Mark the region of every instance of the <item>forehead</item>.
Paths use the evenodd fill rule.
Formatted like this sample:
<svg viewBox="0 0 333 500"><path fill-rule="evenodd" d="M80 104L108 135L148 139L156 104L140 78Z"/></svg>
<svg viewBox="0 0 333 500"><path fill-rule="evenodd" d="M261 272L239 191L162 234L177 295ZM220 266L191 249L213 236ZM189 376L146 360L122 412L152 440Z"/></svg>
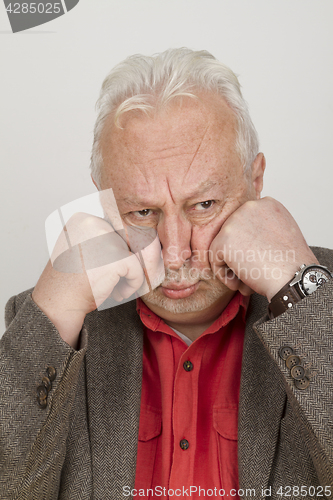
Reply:
<svg viewBox="0 0 333 500"><path fill-rule="evenodd" d="M192 190L199 185L216 183L229 176L232 170L234 174L240 172L240 161L235 148L237 129L237 121L233 111L220 96L197 94L197 98L185 97L177 97L165 108L148 117L142 111L130 111L121 116L120 127L115 125L113 116L109 117L104 127L101 139L101 150L103 158L102 188L114 188L116 197L125 190L143 195L163 187L165 183L186 195L186 190Z"/></svg>

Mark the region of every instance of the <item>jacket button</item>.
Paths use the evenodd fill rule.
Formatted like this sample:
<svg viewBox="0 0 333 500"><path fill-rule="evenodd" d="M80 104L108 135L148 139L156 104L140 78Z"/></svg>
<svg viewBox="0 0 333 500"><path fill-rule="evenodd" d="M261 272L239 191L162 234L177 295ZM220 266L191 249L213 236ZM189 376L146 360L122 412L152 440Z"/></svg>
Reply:
<svg viewBox="0 0 333 500"><path fill-rule="evenodd" d="M42 380L42 382L45 387L47 391L48 393L52 387L52 385L50 379L47 377L43 377Z"/></svg>
<svg viewBox="0 0 333 500"><path fill-rule="evenodd" d="M289 356L294 353L293 349L289 346L282 346L279 350L279 356L284 360L286 360L288 356Z"/></svg>
<svg viewBox="0 0 333 500"><path fill-rule="evenodd" d="M52 366L48 366L46 370L47 376L52 383L55 380L56 376L56 369Z"/></svg>
<svg viewBox="0 0 333 500"><path fill-rule="evenodd" d="M43 385L37 387L37 395L38 399L43 400L47 398L48 393L46 387Z"/></svg>
<svg viewBox="0 0 333 500"><path fill-rule="evenodd" d="M180 442L180 446L182 450L187 450L189 447L189 443L186 439L182 439Z"/></svg>
<svg viewBox="0 0 333 500"><path fill-rule="evenodd" d="M301 361L301 359L296 355L289 355L286 360L286 364L287 368L291 369L292 367L296 365L300 365Z"/></svg>
<svg viewBox="0 0 333 500"><path fill-rule="evenodd" d="M45 409L47 406L47 399L40 400L42 399L37 398L38 403L41 408Z"/></svg>
<svg viewBox="0 0 333 500"><path fill-rule="evenodd" d="M41 408L45 409L47 405L47 395L48 393L46 387L43 385L37 387L37 399L38 403Z"/></svg>
<svg viewBox="0 0 333 500"><path fill-rule="evenodd" d="M295 380L295 385L298 389L302 390L307 389L310 383L310 380L306 377L303 378L299 380Z"/></svg>
<svg viewBox="0 0 333 500"><path fill-rule="evenodd" d="M193 364L188 360L184 362L183 365L184 368L186 372L192 371L193 367Z"/></svg>
<svg viewBox="0 0 333 500"><path fill-rule="evenodd" d="M304 378L305 372L304 368L303 367L299 365L295 365L291 370L291 376L296 380L300 380Z"/></svg>

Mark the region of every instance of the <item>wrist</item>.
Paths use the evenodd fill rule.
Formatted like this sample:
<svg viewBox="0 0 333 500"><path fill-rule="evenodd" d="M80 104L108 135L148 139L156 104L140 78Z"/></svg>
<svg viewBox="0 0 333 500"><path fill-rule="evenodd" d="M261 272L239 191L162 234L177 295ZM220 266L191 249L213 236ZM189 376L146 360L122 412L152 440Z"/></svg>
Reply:
<svg viewBox="0 0 333 500"><path fill-rule="evenodd" d="M326 282L333 277L332 273L327 268L316 263L307 265L303 264L290 280L272 297L268 309L268 314L271 319L276 317L292 307L301 300L307 296L312 294Z"/></svg>
<svg viewBox="0 0 333 500"><path fill-rule="evenodd" d="M280 272L281 276L277 279L271 279L267 288L266 295L267 300L270 302L277 293L294 278L295 274L300 270L301 266L316 265L321 266L311 250L310 253L305 254L296 261L292 262L288 262L284 263L284 266L280 268Z"/></svg>
<svg viewBox="0 0 333 500"><path fill-rule="evenodd" d="M52 322L58 331L61 338L69 345L75 349L79 348L78 347L80 335L84 321L86 315L82 315L80 312L72 311L67 311L63 313L52 318L48 317Z"/></svg>
<svg viewBox="0 0 333 500"><path fill-rule="evenodd" d="M271 302L275 295L283 289L292 280L296 273L300 268L302 264L297 264L292 267L282 272L282 269L281 272L282 276L278 279L274 279L270 280L268 287L266 291L266 297L269 303Z"/></svg>
<svg viewBox="0 0 333 500"><path fill-rule="evenodd" d="M67 308L64 308L63 304L58 304L53 300L48 301L42 300L38 300L40 299L34 291L32 294L32 298L41 311L48 317L58 331L61 338L68 344L76 350L80 334L86 314L85 310L78 308L70 308L69 304L67 304Z"/></svg>

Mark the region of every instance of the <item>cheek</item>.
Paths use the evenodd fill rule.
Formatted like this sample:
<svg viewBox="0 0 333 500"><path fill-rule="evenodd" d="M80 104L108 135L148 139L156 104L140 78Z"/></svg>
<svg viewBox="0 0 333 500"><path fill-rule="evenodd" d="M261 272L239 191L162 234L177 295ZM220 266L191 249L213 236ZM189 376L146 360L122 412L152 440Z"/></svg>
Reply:
<svg viewBox="0 0 333 500"><path fill-rule="evenodd" d="M243 202L236 199L226 203L222 211L219 215L204 226L192 226L191 243L191 248L194 255L200 255L200 261L207 263L209 260L209 249L211 244L221 229L222 225L227 219ZM197 260L199 260L197 256Z"/></svg>
<svg viewBox="0 0 333 500"><path fill-rule="evenodd" d="M211 223L204 227L195 226L192 230L191 244L192 252L192 259L193 263L203 263L207 264L209 261L209 249L212 242L219 231L221 226L221 224L216 225L216 224Z"/></svg>

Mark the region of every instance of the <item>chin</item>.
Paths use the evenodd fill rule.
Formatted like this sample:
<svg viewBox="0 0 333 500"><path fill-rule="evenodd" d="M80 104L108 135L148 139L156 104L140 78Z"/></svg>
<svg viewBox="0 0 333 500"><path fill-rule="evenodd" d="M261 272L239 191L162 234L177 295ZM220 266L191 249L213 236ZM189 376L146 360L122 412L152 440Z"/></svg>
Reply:
<svg viewBox="0 0 333 500"><path fill-rule="evenodd" d="M230 293L230 291L225 285L218 281L217 281L212 285L207 283L201 282L199 288L189 297L178 299L169 298L164 295L160 287L146 294L141 297L145 304L153 310L157 307L174 314L180 314L197 312L207 309L228 293Z"/></svg>

